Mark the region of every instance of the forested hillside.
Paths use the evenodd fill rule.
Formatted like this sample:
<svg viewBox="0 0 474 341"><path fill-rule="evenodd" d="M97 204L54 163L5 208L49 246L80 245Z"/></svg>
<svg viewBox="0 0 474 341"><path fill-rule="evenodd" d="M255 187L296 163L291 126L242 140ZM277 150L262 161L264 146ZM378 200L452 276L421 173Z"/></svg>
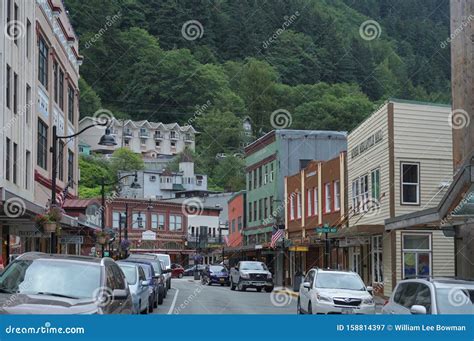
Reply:
<svg viewBox="0 0 474 341"><path fill-rule="evenodd" d="M241 143L240 121L247 116L251 118L255 136L271 130L270 116L276 109L284 109L292 115L290 128L350 130L380 102L389 97L444 102L449 102L450 64L449 46L443 49L441 43L449 36L449 0L183 0L65 0L81 43L80 53L86 57L81 70L81 116L90 115L103 106L118 116L169 122L192 123L201 133L197 148L207 148L208 155L238 151ZM375 32L361 30L361 25L370 19L376 21ZM213 164L212 158L203 163Z"/></svg>

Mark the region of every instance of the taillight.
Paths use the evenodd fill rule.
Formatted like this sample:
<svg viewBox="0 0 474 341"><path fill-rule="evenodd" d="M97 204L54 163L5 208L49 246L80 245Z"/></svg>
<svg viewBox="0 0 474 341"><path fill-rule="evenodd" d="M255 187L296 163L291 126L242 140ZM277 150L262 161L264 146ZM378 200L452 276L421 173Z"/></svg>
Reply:
<svg viewBox="0 0 474 341"><path fill-rule="evenodd" d="M389 300L385 300L384 304L382 305L384 306L388 304L389 302Z"/></svg>

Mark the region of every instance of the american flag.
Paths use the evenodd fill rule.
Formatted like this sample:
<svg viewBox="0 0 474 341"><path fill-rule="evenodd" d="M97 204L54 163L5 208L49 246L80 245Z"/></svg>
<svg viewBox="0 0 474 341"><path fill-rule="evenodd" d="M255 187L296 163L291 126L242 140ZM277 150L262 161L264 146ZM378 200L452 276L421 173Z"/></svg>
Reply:
<svg viewBox="0 0 474 341"><path fill-rule="evenodd" d="M278 226L273 226L273 228L271 242L270 246L273 248L274 248L277 242L283 237L284 233L284 229L279 229Z"/></svg>
<svg viewBox="0 0 474 341"><path fill-rule="evenodd" d="M226 245L226 246L230 246L229 239L227 235L223 236L224 241Z"/></svg>
<svg viewBox="0 0 474 341"><path fill-rule="evenodd" d="M56 199L56 203L58 207L62 208L65 202L67 195L69 186L70 186L72 180L69 180L64 189L58 196Z"/></svg>

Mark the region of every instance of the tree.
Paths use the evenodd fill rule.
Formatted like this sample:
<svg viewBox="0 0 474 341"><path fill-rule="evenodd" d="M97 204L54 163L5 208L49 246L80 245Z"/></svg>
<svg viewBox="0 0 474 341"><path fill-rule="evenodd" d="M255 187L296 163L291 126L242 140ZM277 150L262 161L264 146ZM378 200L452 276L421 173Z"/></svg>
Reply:
<svg viewBox="0 0 474 341"><path fill-rule="evenodd" d="M110 170L114 176L117 176L119 171L133 171L140 170L144 169L144 164L142 159L140 155L133 152L127 148L119 148L114 151L110 160Z"/></svg>
<svg viewBox="0 0 474 341"><path fill-rule="evenodd" d="M234 192L235 191L239 191L245 189L245 163L243 159L239 156L229 155L221 160L217 165L214 170L212 176L213 181L214 185L220 187L226 191Z"/></svg>
<svg viewBox="0 0 474 341"><path fill-rule="evenodd" d="M93 88L88 85L86 81L82 78L79 79L80 98L80 102L79 106L80 110L80 118L88 116L92 116L97 111L102 108L101 99L93 89Z"/></svg>

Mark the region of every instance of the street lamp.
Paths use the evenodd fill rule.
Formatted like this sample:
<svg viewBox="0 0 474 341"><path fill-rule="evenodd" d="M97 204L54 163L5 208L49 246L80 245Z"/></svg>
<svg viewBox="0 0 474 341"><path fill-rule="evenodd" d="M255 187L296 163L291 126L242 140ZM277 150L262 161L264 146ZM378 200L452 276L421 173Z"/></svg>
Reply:
<svg viewBox="0 0 474 341"><path fill-rule="evenodd" d="M101 180L101 203L102 207L101 214L101 230L104 231L105 229L105 186L109 186L117 184L122 180L129 177L134 176L134 180L130 186L130 188L134 189L138 189L142 186L138 183L137 178L137 171L133 174L125 175L121 177L116 181L111 183L105 183L105 179L103 177ZM126 225L125 230L125 239L129 238L128 237L128 228ZM104 245L102 245L102 257L104 257ZM126 222L128 218L126 211Z"/></svg>
<svg viewBox="0 0 474 341"><path fill-rule="evenodd" d="M57 135L57 129L56 125L53 125L52 130L52 147L49 149L52 154L52 169L51 192L51 203L50 207L52 208L56 206L56 192L57 162L58 164L57 155L57 145L59 140L64 139L71 139L81 134L85 131L93 127L100 126L108 126L109 122L107 119L106 121L101 123L99 122L90 125L84 128L78 132L74 134L70 135L62 136ZM106 146L113 146L117 145L114 137L110 134L110 130L111 129L107 128L104 135L101 138L98 144ZM55 237L53 232L51 235L51 253L56 253L56 243L53 242Z"/></svg>

